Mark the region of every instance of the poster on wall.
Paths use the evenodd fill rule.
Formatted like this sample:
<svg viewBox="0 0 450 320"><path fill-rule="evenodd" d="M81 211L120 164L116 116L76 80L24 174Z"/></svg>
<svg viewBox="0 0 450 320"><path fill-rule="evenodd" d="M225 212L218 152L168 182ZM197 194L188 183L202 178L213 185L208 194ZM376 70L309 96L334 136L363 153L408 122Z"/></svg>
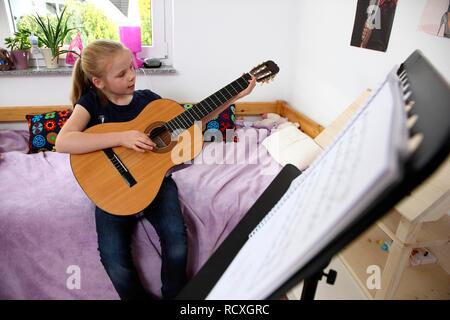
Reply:
<svg viewBox="0 0 450 320"><path fill-rule="evenodd" d="M441 37L450 38L450 0L428 0L422 15L422 19L419 26L419 30L437 36Z"/></svg>
<svg viewBox="0 0 450 320"><path fill-rule="evenodd" d="M352 46L386 52L389 42L391 32L396 10L398 0L358 0L354 24L351 42L351 46Z"/></svg>

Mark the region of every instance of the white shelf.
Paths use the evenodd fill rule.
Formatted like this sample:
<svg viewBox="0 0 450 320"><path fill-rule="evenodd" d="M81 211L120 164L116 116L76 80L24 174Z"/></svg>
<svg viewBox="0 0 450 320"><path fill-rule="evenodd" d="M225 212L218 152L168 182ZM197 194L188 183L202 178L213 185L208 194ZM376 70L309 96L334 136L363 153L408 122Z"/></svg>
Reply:
<svg viewBox="0 0 450 320"><path fill-rule="evenodd" d="M394 240L398 240L395 234L401 219L401 216L397 211L393 210L392 211L386 214L381 220L377 221L377 226L383 230L389 237L390 239Z"/></svg>
<svg viewBox="0 0 450 320"><path fill-rule="evenodd" d="M444 214L440 219L436 221L423 223L421 230L418 235L416 243L417 246L426 247L432 247L445 245L450 243L450 216Z"/></svg>
<svg viewBox="0 0 450 320"><path fill-rule="evenodd" d="M436 221L423 223L421 228L414 243L405 244L412 247L432 247L446 245L450 243L450 216L444 214L440 219ZM382 219L377 222L377 226L383 230L391 239L400 241L396 235L396 231L401 219L401 215L396 210L392 210L391 212L385 215Z"/></svg>
<svg viewBox="0 0 450 320"><path fill-rule="evenodd" d="M340 254L340 258L368 298L393 299L450 299L450 217L446 214L450 208L450 155L436 172L400 202L396 205L394 209L358 238L345 248ZM314 139L323 149L333 141L336 135L367 98L369 94L365 93L351 106L319 135ZM426 246L437 258L437 264L412 267L406 266L411 249ZM367 274L367 268L371 265L378 265L382 273L382 283L385 287L380 290L369 290L366 285L366 281L371 274ZM389 253L381 250L378 240L393 241L393 246Z"/></svg>
<svg viewBox="0 0 450 320"><path fill-rule="evenodd" d="M386 241L390 240L390 236L381 229L378 223L364 233L340 253L340 257L347 268L365 293L369 299L374 299L377 289L369 290L366 285L367 278L371 275L367 273L367 267L371 265L378 265L383 273L389 253L382 250L377 242L378 240L382 240ZM450 275L438 264L431 264L412 267L410 266L405 268L398 288L393 299L450 299ZM396 217L385 217L383 222L384 228L395 223Z"/></svg>

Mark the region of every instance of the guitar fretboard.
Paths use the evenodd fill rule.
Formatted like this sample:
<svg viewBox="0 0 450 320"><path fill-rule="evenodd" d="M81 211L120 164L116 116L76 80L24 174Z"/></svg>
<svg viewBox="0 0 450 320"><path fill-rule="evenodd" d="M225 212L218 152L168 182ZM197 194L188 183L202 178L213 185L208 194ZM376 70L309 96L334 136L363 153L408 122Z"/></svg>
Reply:
<svg viewBox="0 0 450 320"><path fill-rule="evenodd" d="M165 127L172 133L190 128L196 121L199 121L208 115L244 90L248 87L248 81L251 80L251 75L247 73L243 75L243 76L232 82L220 90L195 105L181 114L166 123Z"/></svg>

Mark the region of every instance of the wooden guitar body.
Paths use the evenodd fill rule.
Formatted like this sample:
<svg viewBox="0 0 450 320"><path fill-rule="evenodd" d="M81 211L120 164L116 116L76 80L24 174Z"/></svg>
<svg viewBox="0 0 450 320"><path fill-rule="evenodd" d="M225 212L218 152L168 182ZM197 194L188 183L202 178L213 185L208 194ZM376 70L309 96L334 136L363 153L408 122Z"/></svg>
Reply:
<svg viewBox="0 0 450 320"><path fill-rule="evenodd" d="M78 182L83 190L96 205L106 212L117 215L129 215L138 213L147 207L155 197L168 170L174 166L191 160L202 151L203 138L201 128L195 124L177 137L177 141L171 141L170 137L163 133L167 146L163 146L153 139L159 146L153 151L142 153L123 147L111 148L118 159L111 160L106 153L102 150L80 155L71 155L70 160L72 170ZM110 123L101 124L89 128L84 132L91 133L101 133L136 130L150 134L154 130L184 112L184 108L172 100L162 99L152 102L134 119L128 122ZM130 183L121 172L122 165L127 169L135 183ZM119 160L119 168L115 166Z"/></svg>

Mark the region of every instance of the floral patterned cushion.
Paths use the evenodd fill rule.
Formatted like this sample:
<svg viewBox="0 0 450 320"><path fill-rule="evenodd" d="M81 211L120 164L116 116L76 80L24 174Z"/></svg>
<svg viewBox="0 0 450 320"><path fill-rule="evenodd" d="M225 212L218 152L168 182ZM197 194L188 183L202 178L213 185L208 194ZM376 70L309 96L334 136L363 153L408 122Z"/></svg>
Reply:
<svg viewBox="0 0 450 320"><path fill-rule="evenodd" d="M26 115L30 135L29 142L29 153L36 153L42 151L55 151L55 144L57 135L71 114L71 110L69 109L59 111L54 111L42 114L32 115Z"/></svg>
<svg viewBox="0 0 450 320"><path fill-rule="evenodd" d="M236 142L235 130L236 128L235 122L236 118L235 113L236 108L234 104L232 104L225 110L218 115L207 123L205 129L204 136L204 140L209 142L216 141L214 142L228 141L232 141ZM193 104L184 104L183 107L187 110L193 106Z"/></svg>

